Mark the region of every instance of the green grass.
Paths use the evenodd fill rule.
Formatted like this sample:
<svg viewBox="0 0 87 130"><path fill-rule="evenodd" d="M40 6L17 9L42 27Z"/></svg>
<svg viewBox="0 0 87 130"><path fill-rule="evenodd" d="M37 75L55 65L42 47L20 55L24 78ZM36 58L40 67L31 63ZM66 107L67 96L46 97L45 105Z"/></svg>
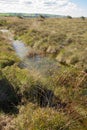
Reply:
<svg viewBox="0 0 87 130"><path fill-rule="evenodd" d="M11 45L9 40L4 37L4 34L0 33L0 68L3 68L7 66L10 66L18 62L19 62L19 60L16 55L12 47L12 45Z"/></svg>
<svg viewBox="0 0 87 130"><path fill-rule="evenodd" d="M20 60L16 55L14 51L10 42L4 34L0 33L0 90L1 96L0 94L0 99L2 102L2 96L5 101L7 101L7 110L0 106L1 113L0 120L2 120L2 116L6 124L6 127L0 121L0 126L2 129L6 128L6 130L16 130L14 129L21 130L58 130L87 130L87 111L86 107L87 99L87 72L86 74L87 68L87 37L86 38L87 32L87 19L84 20L80 19L66 19L68 18L62 19L45 19L41 22L38 18L36 19L20 19L15 17L11 18L11 17L6 18L2 18L7 21L8 25L3 25L14 33L14 39L20 39L24 41L28 48L30 45L37 55L37 51L47 54L52 58L51 62L47 58L47 61L42 60L48 65L41 71L39 66L39 72L35 69L20 68L19 66ZM10 124L6 119L6 117L9 121L9 118L13 120ZM56 67L57 63L59 66L58 70ZM52 63L53 62L52 68L49 68ZM10 105L7 100L8 98L10 102ZM3 90L3 95L1 94ZM56 63L55 61L56 58ZM1 106L1 101L0 104Z"/></svg>
<svg viewBox="0 0 87 130"><path fill-rule="evenodd" d="M55 59L57 59L60 63L63 58L66 64L73 65L73 64L78 68L86 70L87 68L86 56L87 40L86 36L87 34L86 27L87 29L87 19L84 20L80 18L75 19L59 18L61 19L54 18L56 19L44 19L43 21L39 21L39 19L38 18L34 19L21 19L15 18L14 22L12 18L8 18L10 19L7 19L8 23L8 28L14 30L15 38L20 39L26 43L28 47L29 46L31 46L38 54L38 50L43 53L50 53L54 55L55 53ZM60 53L64 52L63 53L63 54Z"/></svg>

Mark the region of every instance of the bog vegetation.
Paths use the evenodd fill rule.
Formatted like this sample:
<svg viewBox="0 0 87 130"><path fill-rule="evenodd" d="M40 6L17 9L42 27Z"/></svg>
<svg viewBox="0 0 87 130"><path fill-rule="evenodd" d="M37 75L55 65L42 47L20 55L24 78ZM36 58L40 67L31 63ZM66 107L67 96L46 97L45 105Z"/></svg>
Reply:
<svg viewBox="0 0 87 130"><path fill-rule="evenodd" d="M41 55L46 56L52 58L53 63L55 60L58 67L53 64L52 68L46 67L46 71L44 67L45 74L42 74L42 70L41 72L34 69L30 69L25 67L20 67L21 60L16 54L12 46L12 42L9 39L7 34L0 32L0 130L87 130L87 19L82 17L80 18L74 19L69 16L66 18L42 18L42 17L31 19L26 19L18 17L6 17L0 18L0 29L6 29L10 30L13 34L15 40L22 40L28 48L31 47L32 51L28 53L26 57L32 58L37 55ZM47 63L50 61L46 61Z"/></svg>

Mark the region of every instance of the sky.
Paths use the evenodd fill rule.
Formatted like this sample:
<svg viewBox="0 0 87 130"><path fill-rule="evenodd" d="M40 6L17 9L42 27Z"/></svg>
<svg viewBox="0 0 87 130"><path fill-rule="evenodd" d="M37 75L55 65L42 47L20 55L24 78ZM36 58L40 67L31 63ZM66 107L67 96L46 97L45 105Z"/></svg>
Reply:
<svg viewBox="0 0 87 130"><path fill-rule="evenodd" d="M0 0L0 12L3 13L11 12L14 13L39 13L50 14L65 15L69 15L74 17L83 16L87 16L87 0Z"/></svg>

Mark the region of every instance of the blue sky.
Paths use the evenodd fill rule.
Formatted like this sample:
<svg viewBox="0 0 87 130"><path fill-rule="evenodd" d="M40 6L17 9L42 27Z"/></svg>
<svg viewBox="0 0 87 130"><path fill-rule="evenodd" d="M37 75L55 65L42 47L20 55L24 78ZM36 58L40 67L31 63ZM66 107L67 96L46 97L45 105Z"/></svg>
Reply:
<svg viewBox="0 0 87 130"><path fill-rule="evenodd" d="M80 6L85 7L87 7L87 0L70 0Z"/></svg>
<svg viewBox="0 0 87 130"><path fill-rule="evenodd" d="M20 13L18 12L23 13L42 13L53 14L64 15L79 16L87 16L86 11L87 13L87 0L0 0L0 12L15 12Z"/></svg>

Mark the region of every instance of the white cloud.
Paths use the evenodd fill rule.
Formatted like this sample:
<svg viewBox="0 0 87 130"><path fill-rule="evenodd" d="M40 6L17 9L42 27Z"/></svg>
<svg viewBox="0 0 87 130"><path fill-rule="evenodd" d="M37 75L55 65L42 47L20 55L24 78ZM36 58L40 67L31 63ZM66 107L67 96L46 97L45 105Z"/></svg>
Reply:
<svg viewBox="0 0 87 130"><path fill-rule="evenodd" d="M75 3L71 2L71 0L14 0L16 1L10 0L0 0L0 12L20 12L24 13L22 12L27 13L45 13L54 14L71 15L75 16L81 14L81 12L83 13Z"/></svg>

